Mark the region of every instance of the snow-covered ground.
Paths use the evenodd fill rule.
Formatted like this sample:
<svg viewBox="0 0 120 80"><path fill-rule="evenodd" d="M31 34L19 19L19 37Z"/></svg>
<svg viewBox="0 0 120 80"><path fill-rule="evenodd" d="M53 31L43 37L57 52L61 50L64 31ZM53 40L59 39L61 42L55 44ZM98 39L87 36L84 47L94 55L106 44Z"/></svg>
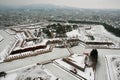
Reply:
<svg viewBox="0 0 120 80"><path fill-rule="evenodd" d="M8 45L1 51L3 52L0 52L0 60L4 60L9 54L8 54L11 47L12 46Z"/></svg>
<svg viewBox="0 0 120 80"><path fill-rule="evenodd" d="M0 78L0 80L16 80L17 74L16 72L8 74L5 76L5 79L4 77Z"/></svg>
<svg viewBox="0 0 120 80"><path fill-rule="evenodd" d="M116 55L120 56L120 50L108 49L97 49L98 51L98 62L96 67L95 76L95 80L109 80L107 76L108 76L107 71L106 63L105 59L105 55ZM92 49L85 49L85 53L89 53Z"/></svg>
<svg viewBox="0 0 120 80"><path fill-rule="evenodd" d="M67 36L70 37L79 37L80 40L87 41L95 41L99 42L110 41L107 37L104 36L104 33L108 33L104 28L102 25L92 25L91 28L92 29L86 30L86 28L84 27L81 28L81 27L77 29L66 33ZM92 36L96 39L94 40L89 39L88 35Z"/></svg>
<svg viewBox="0 0 120 80"><path fill-rule="evenodd" d="M65 34L69 37L75 37L79 35L80 33L76 30L72 30L74 31L68 32Z"/></svg>
<svg viewBox="0 0 120 80"><path fill-rule="evenodd" d="M83 71L75 67L73 66L75 65L71 65L67 63L61 59L55 60L55 63L60 66L64 69L68 71L69 73L69 71L73 71L74 73L74 71L77 72L76 74L84 78L85 79L90 80L94 80L94 72L92 67L85 67L84 61L85 59L84 60L85 56L83 55L74 55L71 57L68 58L74 61L71 61L76 65L80 67L85 68L85 70ZM75 70L76 70L77 71L75 71Z"/></svg>
<svg viewBox="0 0 120 80"><path fill-rule="evenodd" d="M24 56L24 57L28 56L27 57L37 53L38 54L43 54L41 53L46 51L50 52L50 50L48 50L52 47L48 45L46 48L42 49L38 49L34 51L29 51L25 52L12 55L10 55L5 59L10 60L14 59L14 58L19 56L20 57Z"/></svg>
<svg viewBox="0 0 120 80"><path fill-rule="evenodd" d="M54 80L58 79L61 80L61 79L55 76L51 73L52 72L47 69L42 65L33 65L31 66L27 67L29 68L22 69L22 68L18 70L13 71L8 73L7 74L5 77L1 77L0 80L27 80L27 78L31 78L32 80L35 79L40 80L40 78L50 80Z"/></svg>
<svg viewBox="0 0 120 80"><path fill-rule="evenodd" d="M3 39L3 38L0 34L0 43Z"/></svg>
<svg viewBox="0 0 120 80"><path fill-rule="evenodd" d="M44 68L44 66L40 65L36 65L38 66L35 66L28 68L24 70L19 71L17 78L14 80L24 80L28 79L28 78L33 80L34 79L40 80L40 78L44 79L44 80L48 79L46 80L56 80L57 78L57 77L53 75L50 71ZM60 79L59 78L59 80L60 80Z"/></svg>
<svg viewBox="0 0 120 80"><path fill-rule="evenodd" d="M9 62L1 63L0 64L0 71L8 71L24 67L32 64L45 62L48 61L56 59L65 57L70 55L70 54L66 48L60 49L62 48L54 48L53 51L46 54L39 55L37 56L29 57L22 59ZM83 36L87 35L89 33L90 35L94 35L96 39L96 41L115 41L115 45L116 43L118 46L118 48L120 44L117 42L120 42L120 38L115 36L112 34L106 31L102 25L93 25L91 30L84 31L86 30L82 29L80 30L83 32L81 32L78 30L74 30L66 34L70 37L79 37L79 38L84 40L88 40L88 38ZM104 49L98 49L98 53L99 55L97 67L95 72L95 79L98 80L110 80L107 77L107 72L104 55L115 54L120 55L120 50ZM53 72L55 76L59 77L63 80L80 80L75 78L77 77L71 76L71 74L69 73L67 73L63 71L57 66L57 67L51 63L50 64L46 64L46 68ZM4 47L15 42L15 40L14 35L11 35L6 32L7 31L0 30L0 34L3 38L3 39L0 43L0 51L1 53L5 53L4 49L6 48ZM71 48L71 49L74 54L82 54L85 50L85 52L89 53L91 49L85 49L84 45L79 45L77 46ZM85 76L85 77L90 79L89 77L94 75L91 75L92 68L86 68L86 71L89 73L84 74L78 70L77 70L80 75ZM5 80L9 80L10 79L14 80L16 75L18 75L15 73L11 73L6 76ZM44 40L40 43L36 45L45 44L48 39ZM68 68L71 66L64 63L64 67L68 66ZM21 38L20 36L19 39L23 40L22 36ZM22 34L19 35L23 36ZM32 46L32 44L29 45ZM93 79L92 77L90 78ZM50 40L52 40L51 38ZM63 77L65 78L62 78Z"/></svg>
<svg viewBox="0 0 120 80"><path fill-rule="evenodd" d="M9 54L9 52L10 52L12 47L16 41L15 37L13 36L15 35L11 35L6 32L7 31L1 30L0 31L0 37L1 35L3 39L4 40L0 41L0 60L4 60Z"/></svg>
<svg viewBox="0 0 120 80"><path fill-rule="evenodd" d="M51 73L55 75L57 77L63 80L85 80L81 78L79 78L66 71L61 68L53 63L48 63L50 64L46 64L45 67L47 69L50 71L51 71Z"/></svg>
<svg viewBox="0 0 120 80"><path fill-rule="evenodd" d="M85 55L73 55L70 57L67 58L71 60L73 64L77 65L82 68L85 68L84 59L85 61Z"/></svg>
<svg viewBox="0 0 120 80"><path fill-rule="evenodd" d="M106 60L106 64L108 77L109 80L120 80L120 55L105 55Z"/></svg>
<svg viewBox="0 0 120 80"><path fill-rule="evenodd" d="M77 46L73 46L75 47L70 48L74 54L83 54L84 50L85 50L85 46L80 44Z"/></svg>
<svg viewBox="0 0 120 80"><path fill-rule="evenodd" d="M1 30L0 29L0 34L3 38L3 39L0 43L0 51L1 53L3 49L8 45L10 45L11 47L12 43L13 45L16 40L14 35L11 35L6 32L7 31Z"/></svg>
<svg viewBox="0 0 120 80"><path fill-rule="evenodd" d="M42 42L36 44L32 41L26 42L26 46L25 44L24 47L20 47L20 46L14 48L14 50L22 49L26 48L33 47L41 45L46 45L48 41L58 40L62 40L58 38L54 38L52 39L43 39ZM19 35L21 34L17 35L21 38L19 40L23 41L21 40L23 40L21 36Z"/></svg>
<svg viewBox="0 0 120 80"><path fill-rule="evenodd" d="M69 56L70 54L66 48L59 48L61 49L57 48L53 48L53 51L48 53L35 56L23 58L24 59L20 59L9 62L1 63L0 66L0 71L8 71L20 68L33 64L38 63L42 62L40 63L45 62L55 59L62 58L66 56Z"/></svg>
<svg viewBox="0 0 120 80"><path fill-rule="evenodd" d="M95 25L94 29L96 29L96 33L98 33L107 37L108 37L113 40L119 42L120 42L120 38L107 31L103 26L104 25L96 25L98 26ZM99 30L100 30L100 31L99 32ZM102 33L103 34L101 34L101 33Z"/></svg>
<svg viewBox="0 0 120 80"><path fill-rule="evenodd" d="M115 44L113 45L108 45L110 46L106 45L97 45L99 46L95 45L94 46L92 45L88 45L88 47L95 47L96 46L102 48L100 47L107 48L120 48L120 38L115 36L116 35L114 35L110 33L105 29L103 25L91 25L91 28L90 29L86 29L86 27L81 27L77 29L66 33L67 36L70 37L77 37L81 40L85 42L107 42ZM92 35L94 39L94 40L91 39Z"/></svg>
<svg viewBox="0 0 120 80"><path fill-rule="evenodd" d="M16 34L16 32L10 29L6 29L5 31L9 34L14 35Z"/></svg>

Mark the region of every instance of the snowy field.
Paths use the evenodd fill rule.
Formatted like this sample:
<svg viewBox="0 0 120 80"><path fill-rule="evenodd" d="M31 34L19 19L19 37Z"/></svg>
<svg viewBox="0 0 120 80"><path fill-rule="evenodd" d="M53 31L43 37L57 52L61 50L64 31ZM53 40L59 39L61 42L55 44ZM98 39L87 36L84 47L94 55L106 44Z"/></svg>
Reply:
<svg viewBox="0 0 120 80"><path fill-rule="evenodd" d="M84 71L81 70L77 68L70 64L69 64L61 59L55 60L55 63L62 68L71 73L71 71L74 73L76 69L77 74L76 72L74 75L78 75L80 78L84 80L85 79L90 80L94 80L94 72L92 68L93 67L86 67L85 66L84 61L85 56L81 55L75 55L71 57L68 58L72 60L71 62L80 67L83 68L85 67L85 69Z"/></svg>
<svg viewBox="0 0 120 80"><path fill-rule="evenodd" d="M0 43L0 51L1 53L3 49L8 45L10 45L11 46L15 41L16 40L14 35L11 35L9 34L5 31L4 30L0 30L0 35L3 37L4 41L3 39Z"/></svg>
<svg viewBox="0 0 120 80"><path fill-rule="evenodd" d="M98 51L98 62L96 67L95 76L95 80L109 80L107 76L108 76L107 73L106 63L105 59L105 55L116 55L120 56L120 50L108 49L97 49ZM85 49L85 52L88 53L93 49Z"/></svg>
<svg viewBox="0 0 120 80"><path fill-rule="evenodd" d="M83 54L84 50L85 50L85 46L83 45L78 44L80 45L76 46L75 46L71 48L70 48L74 54Z"/></svg>
<svg viewBox="0 0 120 80"><path fill-rule="evenodd" d="M28 80L28 78L32 80L35 80L33 79L37 80L35 79L40 80L42 79L47 80L54 80L58 79L61 80L61 79L55 76L47 69L42 65L32 65L34 66L29 66L28 68L17 70L13 72L8 73L5 77L1 77L0 80Z"/></svg>
<svg viewBox="0 0 120 80"><path fill-rule="evenodd" d="M46 64L42 66L40 65L36 66L34 65L30 67L23 69L22 69L8 73L6 77L4 78L5 77L0 78L0 80L26 80L26 78L31 78L31 79L35 78L39 78L43 76L45 78L47 78L47 80L81 80L68 72L62 69L53 63L48 63L50 64Z"/></svg>
<svg viewBox="0 0 120 80"><path fill-rule="evenodd" d="M0 43L3 39L3 38L0 34Z"/></svg>
<svg viewBox="0 0 120 80"><path fill-rule="evenodd" d="M14 36L15 35L11 35L9 34L5 31L4 30L0 30L0 40L2 37L2 41L0 41L0 60L4 60L5 57L7 57L9 52L16 40Z"/></svg>
<svg viewBox="0 0 120 80"><path fill-rule="evenodd" d="M14 73L10 73L5 76L5 78L3 77L0 78L0 80L16 80L17 74L16 72L12 72Z"/></svg>
<svg viewBox="0 0 120 80"><path fill-rule="evenodd" d="M51 60L66 57L64 56L69 56L70 54L66 48L59 48L61 49L57 48L53 48L53 51L48 53L35 56L25 58L16 60L9 62L1 63L0 66L0 71L8 71L20 68L30 65L37 63L50 61Z"/></svg>
<svg viewBox="0 0 120 80"><path fill-rule="evenodd" d="M96 32L100 34L102 31L102 35L106 36L115 41L120 42L120 38L107 31L102 25L99 25L94 28L96 28ZM100 31L99 32L99 30L100 30Z"/></svg>
<svg viewBox="0 0 120 80"><path fill-rule="evenodd" d="M82 27L81 29L81 27L77 29L66 33L67 36L70 37L77 37L81 40L85 42L110 42L111 44L111 42L115 44L116 45L109 45L111 46L105 45L100 45L102 46L99 45L94 46L96 45L92 46L94 45L88 45L88 47L94 47L98 46L96 47L100 48L98 47L103 48L101 47L106 48L120 48L120 38L115 36L115 35L112 34L107 31L106 30L103 25L90 25L92 26L88 25L88 26L92 27L90 29L86 29L86 27ZM92 37L93 35L94 39L92 40L91 36Z"/></svg>
<svg viewBox="0 0 120 80"><path fill-rule="evenodd" d="M52 60L61 58L66 57L70 55L69 51L65 48L54 48L53 51L45 54L29 57L23 59L19 59L14 61L2 63L0 63L0 71L10 72L15 70L18 69L18 70L24 67L35 64L36 63L40 63L50 61ZM89 39L83 36L87 34L88 33L92 34L99 37L95 40L97 40L101 41L100 37L107 41L109 40L116 41L116 45L118 41L119 42L120 42L120 38L115 36L112 34L106 31L104 27L101 25L93 25L91 30L87 30L86 32L83 28L82 30L84 30L83 32L79 32L79 30L74 30L66 34L70 37L79 37L81 39L87 40ZM98 62L95 73L95 80L111 80L107 77L108 75L106 66L106 62L105 55L115 55L120 56L120 50L108 49L98 49ZM44 67L49 70L48 73L49 73L49 71L56 77L58 77L62 80L79 80L79 79L67 72L63 70L53 63L52 63L44 65L46 66ZM0 43L0 53L5 53L3 48L6 48L7 50L7 47L15 42L15 38L14 35L7 34L10 32L0 30L0 34L3 38L3 39ZM84 49L87 48L83 45L77 45L79 46L75 46L71 48L70 48L74 54L83 54L84 52L89 53L93 49ZM2 78L2 80L15 80L17 76L17 73L13 72L11 73L7 73L9 74L5 77L7 78ZM113 80L120 80L120 79L110 79ZM117 60L120 61L120 59ZM88 75L87 74L83 74L86 75ZM102 37L107 37L105 38ZM109 39L105 39L107 38L108 38ZM88 70L90 70L89 68ZM117 73L116 71L115 73ZM87 73L89 74L91 73ZM83 34L80 34L81 33ZM81 72L80 73L81 75ZM1 77L0 79L1 80Z"/></svg>
<svg viewBox="0 0 120 80"><path fill-rule="evenodd" d="M48 63L50 64L46 64L45 67L47 69L50 71L51 71L51 73L57 77L58 77L63 80L80 80L80 79L74 76L70 73L64 70L58 66L53 63Z"/></svg>
<svg viewBox="0 0 120 80"><path fill-rule="evenodd" d="M39 80L43 79L44 80L55 80L58 78L52 74L51 73L50 71L44 68L44 66L40 65L36 65L38 66L33 66L24 70L20 71L18 74L17 78L14 80L27 80L28 78L32 80ZM60 80L60 79L59 78L59 80Z"/></svg>
<svg viewBox="0 0 120 80"><path fill-rule="evenodd" d="M10 29L6 29L5 31L9 34L14 35L17 33L15 32Z"/></svg>
<svg viewBox="0 0 120 80"><path fill-rule="evenodd" d="M109 80L120 80L120 55L105 55L106 60L106 64L108 77Z"/></svg>

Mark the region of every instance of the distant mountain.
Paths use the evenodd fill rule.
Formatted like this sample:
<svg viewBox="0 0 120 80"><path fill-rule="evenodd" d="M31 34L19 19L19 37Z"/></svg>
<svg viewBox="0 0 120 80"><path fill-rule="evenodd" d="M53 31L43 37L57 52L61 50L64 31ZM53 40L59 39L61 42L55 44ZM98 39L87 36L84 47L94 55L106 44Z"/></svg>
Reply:
<svg viewBox="0 0 120 80"><path fill-rule="evenodd" d="M47 4L35 4L37 5L33 4L35 5L29 5L21 7L21 8L28 9L51 9L56 8L60 8L60 6L53 5Z"/></svg>
<svg viewBox="0 0 120 80"><path fill-rule="evenodd" d="M20 6L10 6L0 5L0 10L4 10L17 9L29 9L33 10L38 9L45 9L43 10L48 9L61 9L74 10L83 10L92 11L90 10L96 11L105 10L103 9L90 9L78 8L65 6L61 6L49 4L30 4L32 5ZM105 9L106 12L106 10L109 11L120 11L119 9Z"/></svg>
<svg viewBox="0 0 120 80"><path fill-rule="evenodd" d="M1 5L0 6L0 10L11 9L12 7Z"/></svg>
<svg viewBox="0 0 120 80"><path fill-rule="evenodd" d="M1 10L12 9L55 9L66 8L64 7L55 5L45 4L35 4L33 5L20 6L8 6L0 5L0 10L3 9Z"/></svg>

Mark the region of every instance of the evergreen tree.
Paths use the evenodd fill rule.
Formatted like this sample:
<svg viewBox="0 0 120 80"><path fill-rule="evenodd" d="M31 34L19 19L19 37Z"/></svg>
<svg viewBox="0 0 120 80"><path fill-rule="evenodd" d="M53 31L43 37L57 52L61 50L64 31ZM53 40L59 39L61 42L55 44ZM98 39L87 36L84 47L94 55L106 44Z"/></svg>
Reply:
<svg viewBox="0 0 120 80"><path fill-rule="evenodd" d="M90 56L92 59L93 60L97 61L98 57L98 53L97 49L93 49L90 54Z"/></svg>

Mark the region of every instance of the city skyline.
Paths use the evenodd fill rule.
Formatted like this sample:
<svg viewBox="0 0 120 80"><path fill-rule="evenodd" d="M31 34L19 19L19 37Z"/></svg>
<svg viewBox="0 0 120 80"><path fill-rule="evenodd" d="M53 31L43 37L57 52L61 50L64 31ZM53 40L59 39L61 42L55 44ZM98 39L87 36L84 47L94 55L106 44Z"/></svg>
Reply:
<svg viewBox="0 0 120 80"><path fill-rule="evenodd" d="M105 9L120 9L119 2L120 4L120 1L118 0L113 0L115 1L111 0L90 0L92 1L84 0L23 0L25 1L21 0L0 0L0 5L9 6L14 6L12 7L19 6L23 6L30 5L34 4L32 5L39 4L49 4L61 6L75 7L78 8L90 8Z"/></svg>

